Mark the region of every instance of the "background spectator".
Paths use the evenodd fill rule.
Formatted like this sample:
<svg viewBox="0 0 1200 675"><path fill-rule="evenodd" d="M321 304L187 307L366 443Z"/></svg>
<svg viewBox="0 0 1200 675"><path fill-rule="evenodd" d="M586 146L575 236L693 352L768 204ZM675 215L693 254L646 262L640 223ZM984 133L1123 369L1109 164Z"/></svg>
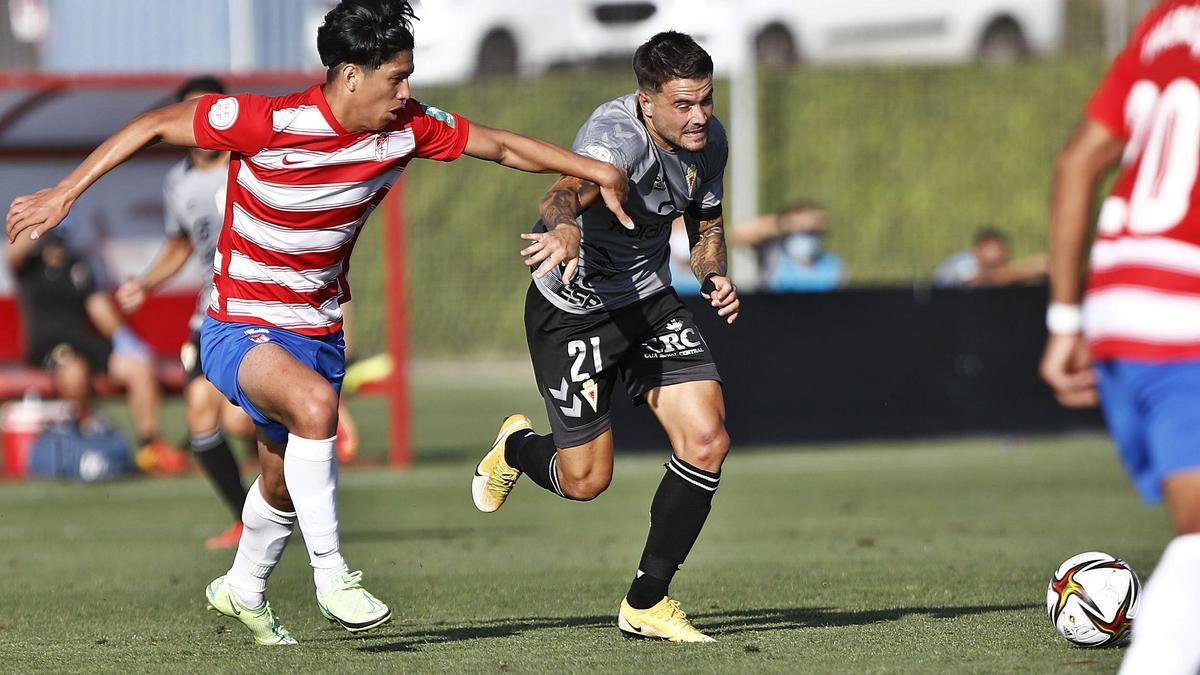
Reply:
<svg viewBox="0 0 1200 675"><path fill-rule="evenodd" d="M804 201L781 213L764 215L736 225L729 234L730 243L754 247L758 254L761 286L772 291L828 291L843 285L846 275L844 263L838 255L825 249L824 238L828 228L828 213L818 202Z"/></svg>
<svg viewBox="0 0 1200 675"><path fill-rule="evenodd" d="M1014 262L1011 258L1011 250L1008 236L998 228L986 225L976 233L971 249L957 252L949 256L935 269L933 277L934 285L941 287L979 287L1000 286L1037 281L1045 277L1047 266L1045 254L1037 254Z"/></svg>
<svg viewBox="0 0 1200 675"><path fill-rule="evenodd" d="M142 470L175 473L188 469L188 456L159 438L158 418L161 399L152 350L129 328L103 286L101 268L82 254L71 249L61 228L44 233L38 240L20 237L7 248L8 262L17 282L24 328L27 364L52 370L58 394L73 404L81 424L94 420L91 406L93 373L106 372L117 382L125 387L140 446L134 460Z"/></svg>

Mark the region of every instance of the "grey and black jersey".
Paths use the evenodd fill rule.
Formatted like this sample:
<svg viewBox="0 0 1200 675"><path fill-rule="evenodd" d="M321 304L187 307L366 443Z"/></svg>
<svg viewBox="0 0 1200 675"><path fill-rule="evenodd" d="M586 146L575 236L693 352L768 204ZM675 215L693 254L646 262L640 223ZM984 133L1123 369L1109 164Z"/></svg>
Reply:
<svg viewBox="0 0 1200 675"><path fill-rule="evenodd" d="M188 158L170 168L164 180L165 229L168 237L187 236L193 248L193 257L207 269L212 270L224 216L224 207L229 169L224 164L210 169L199 169ZM198 330L209 305L213 289L212 271L207 275L198 298L196 310L189 322L191 330Z"/></svg>
<svg viewBox="0 0 1200 675"><path fill-rule="evenodd" d="M725 130L715 117L711 119L707 146L699 152L664 150L653 141L641 118L636 93L601 104L578 132L572 147L576 152L626 168L631 183L625 210L635 223L635 230L626 230L602 202L585 210L577 219L582 233L578 271L571 287L563 287L561 266L534 283L554 306L574 314L608 311L635 303L671 286L668 257L672 221L687 211L699 219L710 219L719 214L723 195L723 176L729 150ZM545 224L539 220L533 231L545 232Z"/></svg>

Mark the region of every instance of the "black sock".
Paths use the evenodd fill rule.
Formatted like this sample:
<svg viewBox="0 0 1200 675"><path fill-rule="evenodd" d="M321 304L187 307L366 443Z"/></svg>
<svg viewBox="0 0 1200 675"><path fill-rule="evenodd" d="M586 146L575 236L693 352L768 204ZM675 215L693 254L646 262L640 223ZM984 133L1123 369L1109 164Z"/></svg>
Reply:
<svg viewBox="0 0 1200 675"><path fill-rule="evenodd" d="M531 431L523 431L509 437L506 442L505 453L505 461L512 467L520 470L537 484L543 488L565 497L558 484L557 467L557 450L552 435L539 435Z"/></svg>
<svg viewBox="0 0 1200 675"><path fill-rule="evenodd" d="M630 605L636 609L646 609L655 605L667 595L669 585L675 573L686 558L701 531L711 507L711 502L719 484L720 473L713 473L694 467L672 455L665 474L652 501L650 530L636 576L631 585L627 598Z"/></svg>
<svg viewBox="0 0 1200 675"><path fill-rule="evenodd" d="M190 442L191 449L220 495L235 515L235 519L240 520L246 497L246 490L242 482L238 465L224 436L219 429L208 434L191 437Z"/></svg>

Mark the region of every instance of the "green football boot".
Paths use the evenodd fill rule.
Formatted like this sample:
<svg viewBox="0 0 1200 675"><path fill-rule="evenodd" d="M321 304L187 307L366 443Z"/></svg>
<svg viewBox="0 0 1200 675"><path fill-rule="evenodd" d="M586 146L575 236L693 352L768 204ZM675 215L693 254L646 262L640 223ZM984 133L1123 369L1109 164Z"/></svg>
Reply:
<svg viewBox="0 0 1200 675"><path fill-rule="evenodd" d="M316 594L317 603L323 616L332 623L339 625L353 633L365 632L378 627L392 618L392 610L361 586L362 571L342 573L333 579L333 588L327 593L322 593L318 590Z"/></svg>
<svg viewBox="0 0 1200 675"><path fill-rule="evenodd" d="M211 581L206 590L206 595L208 602L208 609L239 621L249 629L256 643L264 645L293 645L298 643L280 623L267 601L258 609L249 609L242 606L237 600L224 576Z"/></svg>

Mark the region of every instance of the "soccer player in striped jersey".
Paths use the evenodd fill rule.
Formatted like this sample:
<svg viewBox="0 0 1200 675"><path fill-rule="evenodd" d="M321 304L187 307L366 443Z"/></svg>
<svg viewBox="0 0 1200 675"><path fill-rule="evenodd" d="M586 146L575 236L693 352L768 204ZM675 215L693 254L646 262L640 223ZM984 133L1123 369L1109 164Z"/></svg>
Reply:
<svg viewBox="0 0 1200 675"><path fill-rule="evenodd" d="M451 161L464 154L524 171L567 174L599 185L604 201L627 223L621 204L628 180L619 168L526 136L487 127L411 99L409 85L413 64L412 8L403 0L343 0L327 14L317 36L318 51L328 71L326 81L305 91L279 97L208 95L142 114L105 142L55 187L15 199L5 220L9 239L38 236L59 223L86 188L142 148L157 141L231 153L224 218L214 265L214 290L201 331L201 357L207 377L256 422L262 473L249 492L242 515L244 530L232 568L206 588L210 607L245 624L259 644L295 644L264 598L266 583L297 523L302 533L313 570L318 607L323 616L353 632L369 630L391 619L392 609L361 587L362 572L351 572L340 550L336 501L337 469L334 455L339 391L345 369L340 304L350 299L347 259L362 225L413 158Z"/></svg>
<svg viewBox="0 0 1200 675"><path fill-rule="evenodd" d="M1169 543L1147 586L1121 673L1200 673L1200 642L1194 638L1193 602L1200 602L1200 367L1200 73L1200 0L1167 0L1149 10L1095 92L1082 120L1058 158L1052 196L1049 332L1040 372L1064 405L1082 407L1100 403L1122 461L1140 495L1148 502L1165 501L1178 535ZM1117 178L1099 213L1086 287L1081 282L1093 194L1110 168L1119 165Z"/></svg>

